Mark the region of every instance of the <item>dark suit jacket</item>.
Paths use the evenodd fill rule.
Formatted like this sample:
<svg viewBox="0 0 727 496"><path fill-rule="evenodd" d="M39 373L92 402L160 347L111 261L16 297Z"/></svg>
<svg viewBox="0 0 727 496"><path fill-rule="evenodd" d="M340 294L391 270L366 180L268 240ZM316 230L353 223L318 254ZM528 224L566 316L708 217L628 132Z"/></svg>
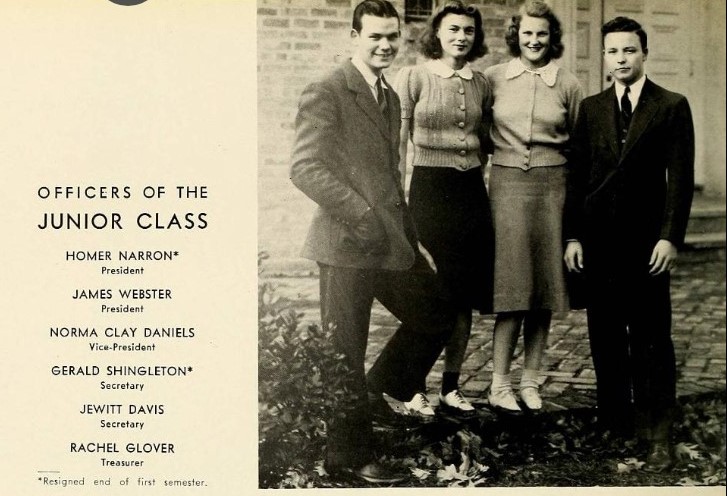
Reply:
<svg viewBox="0 0 727 496"><path fill-rule="evenodd" d="M694 133L690 107L684 96L666 90L647 79L634 112L625 143L620 150L617 129L618 109L614 86L582 101L574 137L564 224L565 239L578 239L583 242L586 270L592 273L599 270L607 273L617 267L641 267L646 270L651 253L658 239L667 239L679 247L684 241L694 188Z"/></svg>
<svg viewBox="0 0 727 496"><path fill-rule="evenodd" d="M408 213L398 171L399 156L400 102L394 91L389 89L389 120L387 124L370 89L362 75L348 60L322 79L309 85L302 94L296 121L296 135L292 153L291 179L296 186L318 204L303 250L302 256L333 266L401 270L409 268L415 260L416 239L412 222ZM362 219L370 208L386 234L376 243L357 238L354 228Z"/></svg>

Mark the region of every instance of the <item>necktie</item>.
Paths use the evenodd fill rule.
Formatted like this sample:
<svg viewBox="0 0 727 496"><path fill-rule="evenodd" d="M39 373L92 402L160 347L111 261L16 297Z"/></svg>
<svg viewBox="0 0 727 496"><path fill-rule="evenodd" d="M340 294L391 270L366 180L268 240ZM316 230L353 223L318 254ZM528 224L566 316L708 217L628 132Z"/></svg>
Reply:
<svg viewBox="0 0 727 496"><path fill-rule="evenodd" d="M383 75L379 78L378 78L375 86L376 88L377 102L382 113L386 118L388 115L388 105L385 92L382 86Z"/></svg>
<svg viewBox="0 0 727 496"><path fill-rule="evenodd" d="M630 92L630 88L627 86L625 89L623 94L621 98L621 111L624 119L627 125L629 124L633 113L632 109L632 105L630 100L628 96Z"/></svg>

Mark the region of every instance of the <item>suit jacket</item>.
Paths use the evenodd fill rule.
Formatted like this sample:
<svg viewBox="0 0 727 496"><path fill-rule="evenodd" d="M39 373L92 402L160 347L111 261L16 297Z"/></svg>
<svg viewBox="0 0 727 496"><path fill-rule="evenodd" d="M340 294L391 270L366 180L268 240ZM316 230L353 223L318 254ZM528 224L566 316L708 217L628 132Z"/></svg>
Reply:
<svg viewBox="0 0 727 496"><path fill-rule="evenodd" d="M400 102L394 91L389 89L389 119L387 123L368 85L360 72L349 60L320 80L309 85L302 94L296 119L296 134L292 154L291 179L298 188L318 204L302 253L304 257L333 266L401 270L409 268L415 260L416 239L412 222L407 209L398 169L399 158ZM356 235L355 227L364 219L371 220L369 209L376 218L381 238L375 244Z"/></svg>
<svg viewBox="0 0 727 496"><path fill-rule="evenodd" d="M666 90L647 79L634 112L624 145L620 147L617 126L619 110L614 87L583 100L573 140L574 155L571 162L564 222L565 239L580 239L583 243L587 270L592 273L594 269L611 270L611 264L646 268L653 248L659 239L666 239L679 246L683 243L694 191L694 130L689 104L684 96Z"/></svg>

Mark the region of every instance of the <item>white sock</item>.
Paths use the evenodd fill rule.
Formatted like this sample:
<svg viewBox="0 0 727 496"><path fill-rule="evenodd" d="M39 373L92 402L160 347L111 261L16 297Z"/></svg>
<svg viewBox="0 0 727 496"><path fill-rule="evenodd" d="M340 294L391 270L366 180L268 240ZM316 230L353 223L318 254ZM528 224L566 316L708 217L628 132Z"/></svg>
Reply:
<svg viewBox="0 0 727 496"><path fill-rule="evenodd" d="M539 376L539 370L531 369L523 369L520 385L520 389L531 387L537 389L539 388L538 378Z"/></svg>
<svg viewBox="0 0 727 496"><path fill-rule="evenodd" d="M504 374L498 374L493 372L492 377L491 391L495 394L504 392L512 389L510 373Z"/></svg>

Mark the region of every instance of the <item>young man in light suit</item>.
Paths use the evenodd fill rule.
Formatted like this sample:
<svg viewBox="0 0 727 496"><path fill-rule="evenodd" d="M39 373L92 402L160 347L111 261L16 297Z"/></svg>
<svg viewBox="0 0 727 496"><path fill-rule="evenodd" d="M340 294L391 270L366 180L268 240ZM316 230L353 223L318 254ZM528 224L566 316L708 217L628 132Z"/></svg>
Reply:
<svg viewBox="0 0 727 496"><path fill-rule="evenodd" d="M320 268L321 311L324 326L332 328L334 347L344 354L355 378L351 386L351 400L335 405L336 413L328 422L326 469L333 474L349 473L369 482L393 483L404 477L377 463L373 450L372 419L401 426L403 417L393 413L380 393L385 392L405 402L413 398L427 398L418 394L424 390L425 378L452 332L454 316L439 293L435 274L420 251L412 221L407 208L398 170L399 156L400 103L397 96L382 77L382 70L389 67L397 54L400 36L399 18L395 8L386 0L364 0L354 9L351 36L355 49L353 58L305 89L301 97L296 122L296 136L292 154L291 179L298 188L318 204L303 251L303 256L317 261ZM375 297L402 322L366 377L364 367L371 308Z"/></svg>
<svg viewBox="0 0 727 496"><path fill-rule="evenodd" d="M565 234L567 243L564 259L570 271L584 271L587 290L587 310L590 342L597 380L598 418L603 427L629 437L635 432L649 443L646 467L660 472L673 464L669 439L676 394L676 366L671 330L670 273L685 235L694 188L694 133L690 107L685 97L658 86L645 76L644 67L648 55L647 36L640 24L630 18L616 17L602 27L605 61L615 84L602 93L585 99L582 103L573 143L574 155L566 204Z"/></svg>

